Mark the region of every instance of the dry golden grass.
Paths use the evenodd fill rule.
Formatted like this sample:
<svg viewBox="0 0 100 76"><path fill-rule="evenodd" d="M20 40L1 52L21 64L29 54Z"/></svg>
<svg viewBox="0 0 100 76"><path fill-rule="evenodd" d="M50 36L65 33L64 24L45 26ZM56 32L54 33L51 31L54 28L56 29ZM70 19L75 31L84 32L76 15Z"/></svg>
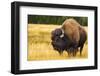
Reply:
<svg viewBox="0 0 100 76"><path fill-rule="evenodd" d="M50 60L65 59L72 59L79 58L77 59L82 58L87 58L88 56L88 49L87 40L86 42L82 52L82 56L80 56L79 51L76 56L77 57L68 57L68 56L67 52L64 51L62 55L58 55L60 54L55 50L53 48L51 44L51 31L55 29L55 28L59 28L61 26L56 25L52 25L38 24L28 24L28 59L29 61L34 60ZM87 30L87 27L84 28Z"/></svg>

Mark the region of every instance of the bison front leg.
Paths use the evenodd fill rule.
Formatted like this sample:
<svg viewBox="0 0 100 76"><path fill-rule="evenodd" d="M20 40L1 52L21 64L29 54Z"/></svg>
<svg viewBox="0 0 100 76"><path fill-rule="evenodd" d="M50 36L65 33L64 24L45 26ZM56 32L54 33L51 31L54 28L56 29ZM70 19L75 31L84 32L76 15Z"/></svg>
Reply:
<svg viewBox="0 0 100 76"><path fill-rule="evenodd" d="M58 51L60 56L63 54L63 51Z"/></svg>
<svg viewBox="0 0 100 76"><path fill-rule="evenodd" d="M74 44L76 45L72 45L74 46L70 49L73 57L75 57L78 50L77 44Z"/></svg>
<svg viewBox="0 0 100 76"><path fill-rule="evenodd" d="M72 47L68 49L67 52L69 57L73 56L73 51L74 49Z"/></svg>

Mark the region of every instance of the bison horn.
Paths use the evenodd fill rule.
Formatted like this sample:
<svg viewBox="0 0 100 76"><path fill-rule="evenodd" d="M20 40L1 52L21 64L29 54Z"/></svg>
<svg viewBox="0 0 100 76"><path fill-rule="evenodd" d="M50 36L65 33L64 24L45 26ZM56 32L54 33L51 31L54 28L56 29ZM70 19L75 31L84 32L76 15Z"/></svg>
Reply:
<svg viewBox="0 0 100 76"><path fill-rule="evenodd" d="M60 36L60 38L63 38L64 37L64 33L63 29L61 29L62 33Z"/></svg>

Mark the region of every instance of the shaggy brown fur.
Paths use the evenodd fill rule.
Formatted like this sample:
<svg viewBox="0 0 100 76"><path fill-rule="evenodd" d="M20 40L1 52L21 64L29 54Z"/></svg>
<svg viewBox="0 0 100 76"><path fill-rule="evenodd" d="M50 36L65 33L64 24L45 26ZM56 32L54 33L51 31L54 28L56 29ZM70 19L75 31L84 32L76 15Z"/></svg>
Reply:
<svg viewBox="0 0 100 76"><path fill-rule="evenodd" d="M66 19L62 25L62 30L63 28L64 32L73 43L73 41L77 43L78 43L80 39L79 31L79 27L80 25L75 19L69 18L71 19Z"/></svg>

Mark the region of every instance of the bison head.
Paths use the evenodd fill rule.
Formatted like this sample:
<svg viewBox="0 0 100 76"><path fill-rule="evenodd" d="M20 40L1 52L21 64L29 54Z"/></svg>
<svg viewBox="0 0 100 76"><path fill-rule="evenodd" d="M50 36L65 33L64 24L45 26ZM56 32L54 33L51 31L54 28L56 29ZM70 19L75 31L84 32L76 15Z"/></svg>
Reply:
<svg viewBox="0 0 100 76"><path fill-rule="evenodd" d="M58 51L60 53L64 51L62 50L65 50L67 48L69 40L68 40L67 36L66 36L61 28L56 28L58 29L53 30L51 34L52 45L54 49Z"/></svg>

